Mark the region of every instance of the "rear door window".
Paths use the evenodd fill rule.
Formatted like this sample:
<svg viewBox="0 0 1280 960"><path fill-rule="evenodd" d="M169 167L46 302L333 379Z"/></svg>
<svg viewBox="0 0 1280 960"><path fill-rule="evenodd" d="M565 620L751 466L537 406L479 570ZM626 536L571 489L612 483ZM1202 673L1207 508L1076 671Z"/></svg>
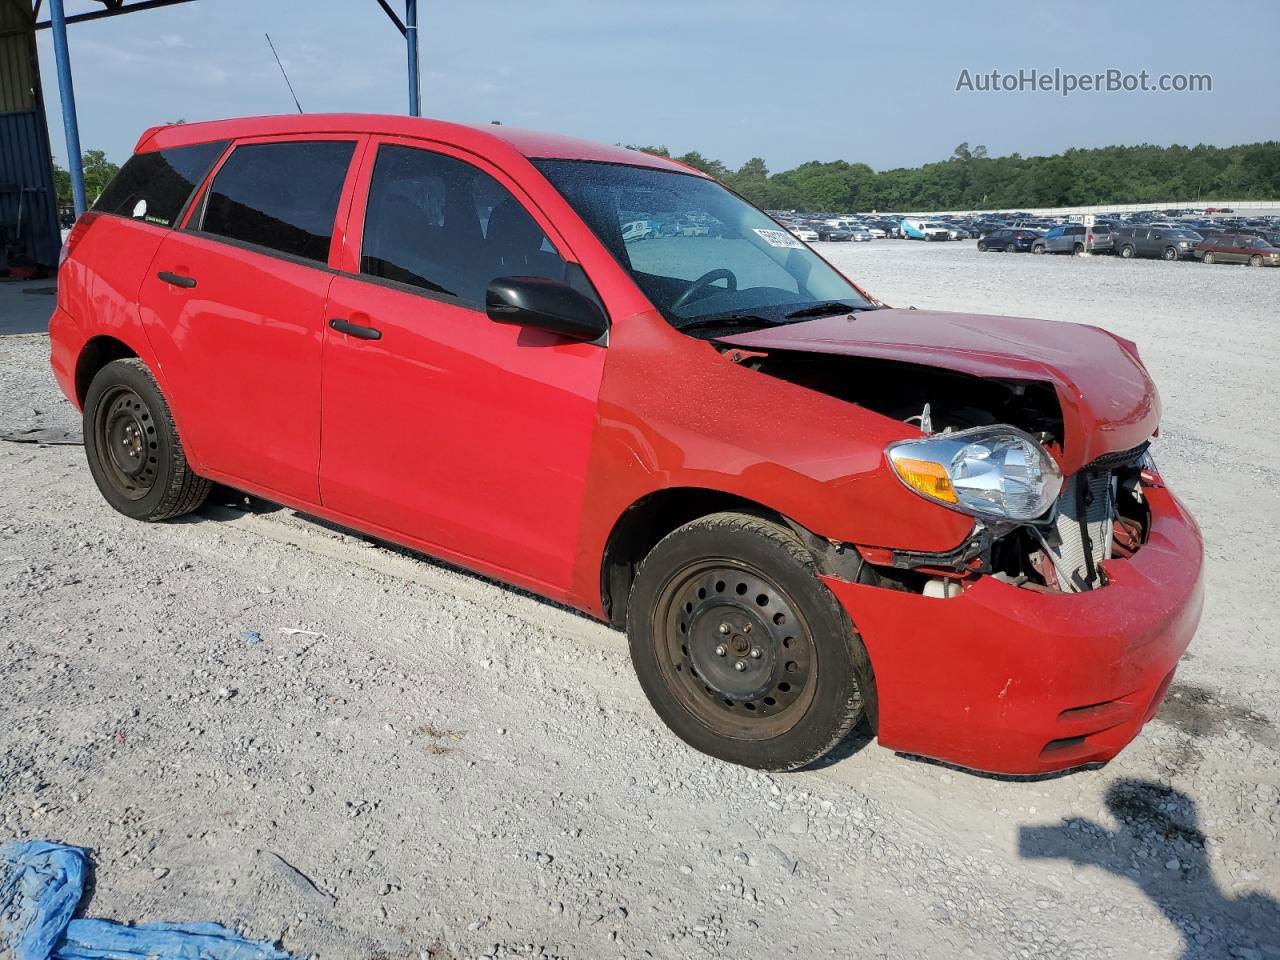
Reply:
<svg viewBox="0 0 1280 960"><path fill-rule="evenodd" d="M468 307L483 308L486 288L493 279L504 276L534 276L563 281L567 265L541 228L516 197L489 174L455 157L407 146L385 144L379 147L370 186L362 244L361 274L452 297Z"/></svg>
<svg viewBox="0 0 1280 960"><path fill-rule="evenodd" d="M200 227L203 232L323 264L328 256L338 204L355 146L352 141L288 141L238 146L222 166L210 186Z"/></svg>
<svg viewBox="0 0 1280 960"><path fill-rule="evenodd" d="M175 224L197 184L203 180L227 146L227 140L136 154L130 158L93 205L94 211L127 217L169 228Z"/></svg>

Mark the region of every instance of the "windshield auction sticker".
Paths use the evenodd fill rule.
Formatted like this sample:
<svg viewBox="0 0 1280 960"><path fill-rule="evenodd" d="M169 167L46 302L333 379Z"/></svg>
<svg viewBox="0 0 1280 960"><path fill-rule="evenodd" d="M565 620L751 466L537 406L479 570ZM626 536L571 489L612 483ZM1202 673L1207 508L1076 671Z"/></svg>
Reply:
<svg viewBox="0 0 1280 960"><path fill-rule="evenodd" d="M754 232L770 245L775 247L804 249L804 245L800 240L783 230L778 230L754 228Z"/></svg>

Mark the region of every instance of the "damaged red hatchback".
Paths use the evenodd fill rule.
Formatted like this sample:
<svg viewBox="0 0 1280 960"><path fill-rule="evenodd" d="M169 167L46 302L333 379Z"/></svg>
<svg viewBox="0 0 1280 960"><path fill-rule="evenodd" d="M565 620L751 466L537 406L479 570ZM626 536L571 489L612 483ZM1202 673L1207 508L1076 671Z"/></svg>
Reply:
<svg viewBox="0 0 1280 960"><path fill-rule="evenodd" d="M791 770L823 757L864 717L884 746L993 772L1036 773L1111 759L1156 711L1200 617L1202 545L1196 524L1161 480L1147 452L1159 423L1159 398L1132 344L1088 325L892 309L875 300L775 222L701 172L649 155L542 134L393 117L297 115L155 128L70 237L52 327L52 365L63 390L82 408L89 469L109 504L137 520L166 520L199 507L213 480L515 583L626 628L640 684L664 722L699 751L756 768Z"/></svg>

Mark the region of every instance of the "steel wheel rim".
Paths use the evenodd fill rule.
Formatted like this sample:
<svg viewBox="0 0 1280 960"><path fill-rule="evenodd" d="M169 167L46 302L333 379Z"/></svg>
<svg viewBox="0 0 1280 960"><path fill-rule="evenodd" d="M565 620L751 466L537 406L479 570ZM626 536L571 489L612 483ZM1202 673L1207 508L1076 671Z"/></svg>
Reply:
<svg viewBox="0 0 1280 960"><path fill-rule="evenodd" d="M659 594L654 617L661 672L685 709L718 735L739 740L766 740L788 732L807 712L816 691L817 654L810 627L792 598L760 570L736 560L712 559L686 565L670 577Z"/></svg>
<svg viewBox="0 0 1280 960"><path fill-rule="evenodd" d="M99 403L95 417L95 431L100 461L108 482L122 496L132 501L141 500L153 490L158 474L158 442L154 420L149 409L136 392L122 384L108 389Z"/></svg>

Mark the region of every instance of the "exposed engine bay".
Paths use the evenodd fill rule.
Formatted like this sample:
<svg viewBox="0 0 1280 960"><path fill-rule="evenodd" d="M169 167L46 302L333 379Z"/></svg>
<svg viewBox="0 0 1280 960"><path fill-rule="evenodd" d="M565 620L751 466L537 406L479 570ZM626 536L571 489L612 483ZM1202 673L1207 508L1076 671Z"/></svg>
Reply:
<svg viewBox="0 0 1280 960"><path fill-rule="evenodd" d="M862 549L863 557L874 567L877 583L944 597L958 593L965 578L986 574L1017 586L1050 593L1075 593L1105 587L1104 560L1131 556L1145 540L1149 520L1142 493L1144 455L1147 443L1135 449L1099 458L1063 481L1061 493L1045 516L1026 522L977 520L969 541L947 555L917 554L891 550ZM1054 386L1048 382L993 379L900 361L813 352L772 350L766 353L734 351L729 356L743 366L866 408L920 428L922 434L940 436L977 427L1007 425L1027 433L1051 453L1060 451L1065 441L1063 415Z"/></svg>

